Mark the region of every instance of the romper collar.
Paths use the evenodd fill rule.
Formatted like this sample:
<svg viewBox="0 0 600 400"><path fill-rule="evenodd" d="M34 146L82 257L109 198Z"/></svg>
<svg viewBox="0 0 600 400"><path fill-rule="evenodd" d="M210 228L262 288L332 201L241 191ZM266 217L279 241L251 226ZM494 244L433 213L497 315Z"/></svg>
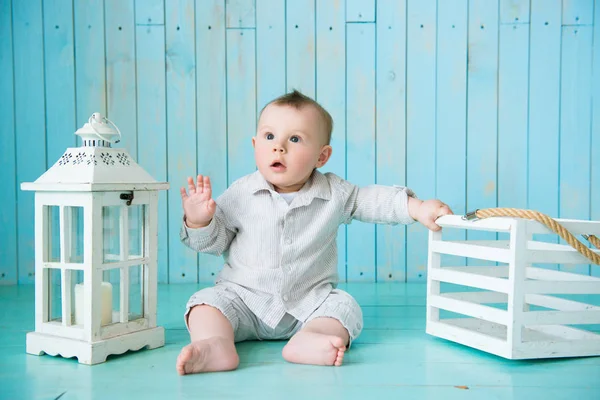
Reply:
<svg viewBox="0 0 600 400"><path fill-rule="evenodd" d="M310 204L314 198L319 198L325 200L331 200L331 192L329 183L326 177L322 173L315 169L309 179L299 191L297 196L292 203L292 208ZM250 178L250 189L253 194L265 190L272 193L276 193L272 184L266 181L259 171L255 171Z"/></svg>

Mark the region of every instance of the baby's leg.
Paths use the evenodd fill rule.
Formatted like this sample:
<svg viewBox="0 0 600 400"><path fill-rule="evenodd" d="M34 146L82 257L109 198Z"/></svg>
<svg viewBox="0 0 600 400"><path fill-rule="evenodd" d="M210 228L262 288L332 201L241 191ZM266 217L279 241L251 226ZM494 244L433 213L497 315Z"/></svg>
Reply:
<svg viewBox="0 0 600 400"><path fill-rule="evenodd" d="M283 357L290 362L308 364L341 366L346 348L350 345L350 340L355 340L361 332L363 321L362 312L358 303L347 293L338 289L334 289L317 310L315 310L301 330L293 336L283 350Z"/></svg>
<svg viewBox="0 0 600 400"><path fill-rule="evenodd" d="M234 345L234 332L231 324L227 318L217 309L207 305L199 305L192 308L188 315L188 325L192 342L181 350L176 363L177 370L180 375L203 372L225 371L236 369L239 364L239 358Z"/></svg>
<svg viewBox="0 0 600 400"><path fill-rule="evenodd" d="M320 317L314 319L309 322L297 333L292 337L284 348L282 352L284 359L290 362L303 364L324 365L330 365L341 366L345 351L349 341L349 336L348 332L337 319L325 317Z"/></svg>

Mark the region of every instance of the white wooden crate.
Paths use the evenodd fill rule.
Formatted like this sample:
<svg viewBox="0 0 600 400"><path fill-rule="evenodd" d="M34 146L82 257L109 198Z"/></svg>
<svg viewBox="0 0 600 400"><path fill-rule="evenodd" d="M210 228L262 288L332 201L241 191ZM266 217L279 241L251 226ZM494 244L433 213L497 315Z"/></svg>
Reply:
<svg viewBox="0 0 600 400"><path fill-rule="evenodd" d="M443 227L443 231L429 233L426 333L510 359L529 359L563 357L600 356L600 333L587 329L595 324L600 325L600 278L587 275L536 267L532 264L591 264L571 246L534 240L533 234L554 234L547 227L535 221L513 218L496 217L467 222L457 215L440 217L436 222ZM442 235L453 229L504 232L508 240L468 241L442 240ZM600 237L600 222L556 219L574 235L591 234ZM498 265L474 266L448 266L441 264L443 254L502 263ZM440 318L441 309L461 315L457 318ZM455 286L449 284L459 285L460 291L440 291L441 286ZM593 299L592 304L580 301L580 295Z"/></svg>

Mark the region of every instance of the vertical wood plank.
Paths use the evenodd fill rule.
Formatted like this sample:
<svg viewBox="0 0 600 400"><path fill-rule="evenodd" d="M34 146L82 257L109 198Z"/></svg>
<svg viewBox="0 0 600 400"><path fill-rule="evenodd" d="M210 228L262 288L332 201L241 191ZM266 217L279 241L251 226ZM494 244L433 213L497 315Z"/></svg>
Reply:
<svg viewBox="0 0 600 400"><path fill-rule="evenodd" d="M16 182L31 182L38 178L46 169L46 142L45 133L46 129L44 87L43 21L42 1L17 2L13 2L13 43L19 44L14 47L14 88L15 110L16 160ZM18 284L29 284L34 282L34 226L31 217L34 204L34 193L18 190L17 195L17 221L22 221L18 227Z"/></svg>
<svg viewBox="0 0 600 400"><path fill-rule="evenodd" d="M257 69L256 73L257 101L257 114L273 99L285 93L286 89L286 71L285 62L286 46L285 3L278 0L258 0L256 4L256 57Z"/></svg>
<svg viewBox="0 0 600 400"><path fill-rule="evenodd" d="M255 28L255 0L226 0L226 28Z"/></svg>
<svg viewBox="0 0 600 400"><path fill-rule="evenodd" d="M179 0L170 3L166 10L165 20L166 40L167 128L167 141L168 153L167 158L168 178L172 185L172 189L168 191L168 221L170 234L169 239L169 283L198 282L197 253L181 244L178 233L182 223L183 214L179 187L185 186L187 177L192 176L195 180L197 166L196 151L197 146L196 127L196 72L194 40L195 30L195 12L193 0Z"/></svg>
<svg viewBox="0 0 600 400"><path fill-rule="evenodd" d="M500 21L502 24L506 24L529 23L530 19L530 0L500 0Z"/></svg>
<svg viewBox="0 0 600 400"><path fill-rule="evenodd" d="M475 0L469 2L468 50L467 109L467 212L480 208L497 207L497 128L498 118L497 109L498 49L498 1L492 1ZM476 240L494 240L497 236L493 233L481 232L468 232L466 238ZM493 263L477 260L469 260L469 263L475 263L479 265L493 265Z"/></svg>
<svg viewBox="0 0 600 400"><path fill-rule="evenodd" d="M377 21L376 100L376 184L406 186L406 16L406 1L385 0L377 2ZM406 281L406 225L376 225L376 237L377 281Z"/></svg>
<svg viewBox="0 0 600 400"><path fill-rule="evenodd" d="M467 103L467 56L468 0L454 0L438 2L437 49L437 77L436 94L437 98L436 115L436 196L451 207L454 213L464 215L466 202L466 143ZM444 233L445 240L465 240L467 233L463 230L450 230ZM458 265L465 265L465 258L442 256L441 261L443 266Z"/></svg>
<svg viewBox="0 0 600 400"><path fill-rule="evenodd" d="M375 25L371 23L350 23L346 25L348 46L347 50L347 110L353 110L347 113L346 119L347 135L347 179L360 187L373 184L375 180L375 70ZM376 276L375 265L375 225L354 220L347 228L347 281L374 281Z"/></svg>
<svg viewBox="0 0 600 400"><path fill-rule="evenodd" d="M527 208L527 169L528 139L527 135L528 115L527 105L528 101L529 33L529 0L500 0L499 48L498 113L498 207ZM508 239L508 234L498 234L498 239Z"/></svg>
<svg viewBox="0 0 600 400"><path fill-rule="evenodd" d="M225 4L223 0L216 0L206 1L196 1L196 23L197 107L196 111L198 128L197 158L197 171L204 175L208 175L211 179L213 198L217 198L227 187L227 137L226 114L226 71L225 20ZM222 258L199 253L199 282L208 282L213 281L216 274L221 268L223 263Z"/></svg>
<svg viewBox="0 0 600 400"><path fill-rule="evenodd" d="M558 199L559 187L559 147L561 36L561 0L532 0L531 13L529 63L529 88L528 165L528 208L540 211L552 217L558 217L559 213ZM557 243L557 236L534 235L534 240L541 240ZM556 270L559 266L555 264L540 265L535 265Z"/></svg>
<svg viewBox="0 0 600 400"><path fill-rule="evenodd" d="M44 64L46 80L45 79L47 139L47 168L51 167L61 156L67 148L77 146L77 137L73 134L77 130L75 112L76 107L75 96L75 72L73 10L73 2L69 0L61 0L52 2L44 2L44 49L45 59Z"/></svg>
<svg viewBox="0 0 600 400"><path fill-rule="evenodd" d="M228 154L228 185L245 175L255 171L254 155L251 140L256 128L256 97L255 74L255 36L253 31L241 29L227 29L227 110Z"/></svg>
<svg viewBox="0 0 600 400"><path fill-rule="evenodd" d="M560 135L560 218L590 219L590 162L591 124L592 46L593 28L589 26L563 26L562 32L561 86ZM566 265L559 269L585 274L589 274L589 265Z"/></svg>
<svg viewBox="0 0 600 400"><path fill-rule="evenodd" d="M527 208L527 165L528 85L529 47L528 43L529 33L529 24L517 24L500 24L499 43L498 133L498 207Z"/></svg>
<svg viewBox="0 0 600 400"><path fill-rule="evenodd" d="M165 18L164 13L164 0L135 0L135 21L136 25L164 25Z"/></svg>
<svg viewBox="0 0 600 400"><path fill-rule="evenodd" d="M316 2L316 62L316 100L331 114L333 121L333 129L331 143L333 150L331 158L320 171L324 173L331 172L346 179L346 51L345 41L346 37L344 12L345 0L335 2ZM338 231L337 243L338 251L338 278L340 282L346 282L346 226L341 226Z"/></svg>
<svg viewBox="0 0 600 400"><path fill-rule="evenodd" d="M17 207L16 199L17 195L15 138L15 118L13 53L12 0L0 0L0 98L4 99L3 104L0 108L0 128L3 144L0 148L0 159L2 163L0 170L0 181L4 183L3 194L0 198L0 237L4 241L0 249L0 285L16 284L18 271L17 248L17 225L16 221ZM35 229L31 226L31 232Z"/></svg>
<svg viewBox="0 0 600 400"><path fill-rule="evenodd" d="M591 220L600 221L600 5L596 4L594 8L593 47L593 66L592 89L592 112L591 151L591 178L590 182L591 198ZM591 265L591 275L596 276L600 276L600 266Z"/></svg>
<svg viewBox="0 0 600 400"><path fill-rule="evenodd" d="M594 4L595 0L562 0L562 23L564 26L575 25L592 25L594 13Z"/></svg>
<svg viewBox="0 0 600 400"><path fill-rule="evenodd" d="M316 70L315 53L315 2L312 0L299 0L286 3L286 57L287 91L291 91L295 89L310 97L315 98L315 74Z"/></svg>
<svg viewBox="0 0 600 400"><path fill-rule="evenodd" d="M375 0L348 0L346 4L346 22L376 22L375 11ZM384 16L381 14L377 13L378 16Z"/></svg>
<svg viewBox="0 0 600 400"><path fill-rule="evenodd" d="M435 148L436 110L435 106L436 84L436 53L437 49L436 34L436 2L432 0L425 1L409 0L407 11L407 149L407 185L422 199L435 198ZM420 223L415 223L408 226L407 233L407 282L425 282L426 274L428 229Z"/></svg>
<svg viewBox="0 0 600 400"><path fill-rule="evenodd" d="M105 0L105 10L107 17L105 22L106 42L107 103L107 117L118 126L122 134L122 140L113 147L125 148L136 161L138 156L137 125L136 113L137 109L136 85L135 34L135 19L134 0Z"/></svg>
<svg viewBox="0 0 600 400"><path fill-rule="evenodd" d="M75 43L76 99L76 124L79 128L88 121L93 112L98 112L107 115L106 110L105 34L104 28L105 14L102 0L75 0L74 9ZM78 145L82 144L78 138Z"/></svg>
<svg viewBox="0 0 600 400"><path fill-rule="evenodd" d="M160 181L167 181L166 90L165 41L165 25L136 25L136 40L137 110L138 144L139 148L137 161L151 176ZM158 214L158 252L157 256L158 272L158 282L163 283L169 283L169 230L167 204L167 191L161 191L159 195ZM147 20L144 13L147 9L140 6L148 2L136 0L136 21ZM178 190L184 183L171 181L171 190ZM164 16L160 14L153 14L152 20L164 20ZM173 234L178 236L178 232L174 230ZM174 250L184 246L180 244Z"/></svg>

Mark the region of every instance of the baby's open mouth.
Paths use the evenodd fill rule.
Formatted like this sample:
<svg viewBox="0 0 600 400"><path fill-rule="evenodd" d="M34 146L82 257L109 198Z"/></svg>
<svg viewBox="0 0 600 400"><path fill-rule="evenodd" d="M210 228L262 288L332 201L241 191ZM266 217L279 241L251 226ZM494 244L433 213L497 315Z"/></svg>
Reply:
<svg viewBox="0 0 600 400"><path fill-rule="evenodd" d="M274 161L270 166L272 168L277 170L281 170L286 168L286 167L282 162L278 161Z"/></svg>

